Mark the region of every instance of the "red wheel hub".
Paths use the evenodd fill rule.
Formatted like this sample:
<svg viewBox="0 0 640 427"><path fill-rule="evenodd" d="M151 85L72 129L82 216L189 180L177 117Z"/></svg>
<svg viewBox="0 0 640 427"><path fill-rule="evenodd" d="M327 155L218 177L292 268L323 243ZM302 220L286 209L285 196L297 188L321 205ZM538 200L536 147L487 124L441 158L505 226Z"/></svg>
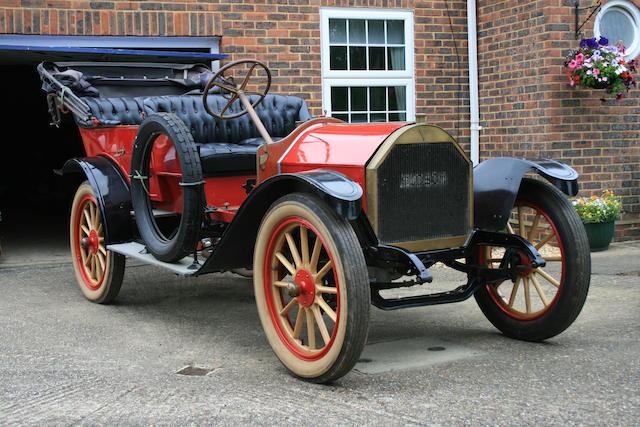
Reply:
<svg viewBox="0 0 640 427"><path fill-rule="evenodd" d="M316 293L315 283L312 275L305 269L300 269L297 273L294 279L295 284L298 286L299 290L298 301L302 306L306 307L310 307L313 303L315 299Z"/></svg>
<svg viewBox="0 0 640 427"><path fill-rule="evenodd" d="M95 254L98 252L99 246L99 239L98 234L96 230L91 230L91 231L88 238L88 249L89 249L91 253Z"/></svg>
<svg viewBox="0 0 640 427"><path fill-rule="evenodd" d="M518 273L518 274L522 276L528 276L531 272L532 268L532 264L531 262L525 254L521 252L518 253L518 254L520 258L520 265L526 268Z"/></svg>

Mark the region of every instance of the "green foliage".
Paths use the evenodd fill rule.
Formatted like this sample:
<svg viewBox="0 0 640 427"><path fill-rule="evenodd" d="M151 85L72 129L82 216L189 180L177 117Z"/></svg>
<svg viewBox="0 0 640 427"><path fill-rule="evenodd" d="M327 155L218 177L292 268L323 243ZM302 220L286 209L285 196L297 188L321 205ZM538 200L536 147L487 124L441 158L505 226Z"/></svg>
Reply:
<svg viewBox="0 0 640 427"><path fill-rule="evenodd" d="M596 196L592 196L589 198L582 198L575 200L572 202L581 219L585 223L599 223L612 221L618 218L622 207L619 197L609 190L605 190L600 197Z"/></svg>

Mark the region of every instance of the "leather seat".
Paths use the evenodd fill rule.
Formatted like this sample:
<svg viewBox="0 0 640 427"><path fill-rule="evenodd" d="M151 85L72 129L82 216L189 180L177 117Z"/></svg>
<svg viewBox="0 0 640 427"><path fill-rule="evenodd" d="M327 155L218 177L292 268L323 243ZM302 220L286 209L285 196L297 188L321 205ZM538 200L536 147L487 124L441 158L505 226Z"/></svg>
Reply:
<svg viewBox="0 0 640 427"><path fill-rule="evenodd" d="M190 130L200 153L202 167L204 176L255 173L257 148L264 142L248 114L233 119L221 120L210 116L204 109L201 96L158 96L156 97L121 98L82 98L90 107L93 116L98 120L100 126L139 125L145 117L157 112L169 112L177 115ZM304 99L291 96L267 95L255 110L274 141L280 140L294 130L296 122L311 119ZM213 95L208 98L209 107L213 111L220 111L227 103L226 99L218 95ZM240 101L235 101L224 114L233 114L240 111L241 106ZM76 119L79 125L86 127L96 126L93 120L85 122ZM248 96L251 102L256 101L256 95Z"/></svg>
<svg viewBox="0 0 640 427"><path fill-rule="evenodd" d="M91 116L99 121L99 126L135 125L139 125L143 119L144 113L143 104L144 98L135 98L117 97L107 98L83 97L82 99L89 107ZM79 126L84 127L95 127L96 123L92 119L85 121L76 116L74 117Z"/></svg>

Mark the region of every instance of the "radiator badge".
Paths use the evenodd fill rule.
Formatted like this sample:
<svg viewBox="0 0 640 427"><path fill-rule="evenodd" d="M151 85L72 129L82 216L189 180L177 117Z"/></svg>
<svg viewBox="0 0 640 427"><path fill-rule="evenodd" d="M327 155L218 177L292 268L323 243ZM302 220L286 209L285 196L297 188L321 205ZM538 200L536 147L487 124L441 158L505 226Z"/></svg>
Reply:
<svg viewBox="0 0 640 427"><path fill-rule="evenodd" d="M432 171L428 172L416 173L405 172L400 175L400 188L405 190L425 188L428 187L446 187L448 180L448 174L444 171Z"/></svg>

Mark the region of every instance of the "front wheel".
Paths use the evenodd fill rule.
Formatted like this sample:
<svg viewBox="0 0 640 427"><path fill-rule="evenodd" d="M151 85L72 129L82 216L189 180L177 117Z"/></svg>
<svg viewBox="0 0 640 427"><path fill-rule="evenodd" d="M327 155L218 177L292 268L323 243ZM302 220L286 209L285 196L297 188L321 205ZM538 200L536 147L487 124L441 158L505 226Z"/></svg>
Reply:
<svg viewBox="0 0 640 427"><path fill-rule="evenodd" d="M515 280L480 287L475 294L476 301L488 320L507 336L528 341L541 341L559 334L572 324L584 305L589 287L591 263L588 241L581 221L573 207L566 197L555 188L541 181L523 178L506 231L523 237L531 242L546 261L546 267L533 268L524 254L519 253L522 265ZM491 267L498 267L505 254L504 248L482 247L478 250L479 263Z"/></svg>
<svg viewBox="0 0 640 427"><path fill-rule="evenodd" d="M72 205L70 223L70 248L76 277L79 287L86 298L94 303L107 304L114 300L118 294L123 280L125 261L125 256L107 250L104 239L104 226L99 207L91 186L85 181L77 189Z"/></svg>
<svg viewBox="0 0 640 427"><path fill-rule="evenodd" d="M287 369L296 376L319 383L325 383L344 376L356 363L366 342L368 331L370 296L367 270L363 254L356 236L348 221L339 217L318 198L307 194L292 194L277 200L262 221L256 243L254 255L254 289L259 316L269 342L277 356Z"/></svg>

